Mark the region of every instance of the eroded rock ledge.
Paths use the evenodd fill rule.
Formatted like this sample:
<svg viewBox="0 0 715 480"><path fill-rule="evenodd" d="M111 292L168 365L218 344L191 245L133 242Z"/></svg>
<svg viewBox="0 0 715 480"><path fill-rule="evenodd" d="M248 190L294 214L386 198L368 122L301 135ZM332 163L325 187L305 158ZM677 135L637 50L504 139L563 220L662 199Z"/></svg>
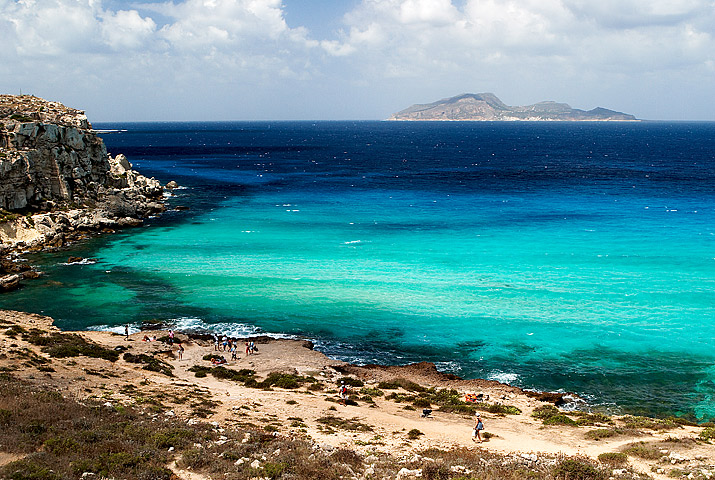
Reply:
<svg viewBox="0 0 715 480"><path fill-rule="evenodd" d="M110 156L101 138L96 135L84 112L33 96L0 95L0 253L5 260L0 265L0 290L17 286L19 281L27 274L7 260L10 253L60 247L72 240L89 232L141 225L147 216L164 211L162 186L158 180L145 177L134 170L124 155Z"/></svg>

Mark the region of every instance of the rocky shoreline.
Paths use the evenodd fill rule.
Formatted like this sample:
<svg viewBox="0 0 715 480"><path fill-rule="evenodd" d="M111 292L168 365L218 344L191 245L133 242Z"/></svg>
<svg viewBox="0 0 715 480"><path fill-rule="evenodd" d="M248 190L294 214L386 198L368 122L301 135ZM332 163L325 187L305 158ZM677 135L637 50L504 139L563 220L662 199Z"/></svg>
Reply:
<svg viewBox="0 0 715 480"><path fill-rule="evenodd" d="M38 273L16 260L21 253L58 249L92 234L113 232L117 229L142 225L146 217L165 211L163 186L155 178L148 178L135 171L124 155L111 156L82 111L32 96L0 95L0 292L18 288L22 279L37 277ZM171 181L166 188L176 187Z"/></svg>

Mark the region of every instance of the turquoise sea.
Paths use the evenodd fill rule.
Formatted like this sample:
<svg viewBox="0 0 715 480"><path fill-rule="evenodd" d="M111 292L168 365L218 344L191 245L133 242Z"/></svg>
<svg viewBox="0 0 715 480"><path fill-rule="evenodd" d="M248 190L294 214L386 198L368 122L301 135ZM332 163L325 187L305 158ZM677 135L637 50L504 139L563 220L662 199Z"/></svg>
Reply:
<svg viewBox="0 0 715 480"><path fill-rule="evenodd" d="M50 314L65 329L109 328L156 319L185 328L211 329L236 335L257 332L310 337L328 355L359 363L403 363L426 360L463 377L487 377L526 388L570 391L612 411L687 416L703 420L715 418L715 123L490 123L264 122L260 123L167 123L101 124L94 127L119 130L103 136L110 152L124 153L141 173L183 185L167 201L190 209L169 212L139 228L86 241L64 252L27 257L48 275L0 298L0 307ZM82 264L65 264L70 254L96 259Z"/></svg>

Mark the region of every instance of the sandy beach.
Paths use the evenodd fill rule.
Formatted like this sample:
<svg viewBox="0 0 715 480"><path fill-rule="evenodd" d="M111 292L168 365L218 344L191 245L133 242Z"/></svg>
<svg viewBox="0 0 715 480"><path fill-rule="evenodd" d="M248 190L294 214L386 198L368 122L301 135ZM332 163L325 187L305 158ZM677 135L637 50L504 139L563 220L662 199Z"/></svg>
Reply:
<svg viewBox="0 0 715 480"><path fill-rule="evenodd" d="M639 441L659 451L657 458L647 459L628 453L626 463L613 471L628 478L670 478L695 472L695 478L709 478L715 471L715 448L701 438L704 427L665 422L648 424L645 418L593 416L570 416L574 423L547 425L533 413L550 405L516 388L490 381L464 380L440 373L429 363L399 367L374 366L360 367L333 360L314 350L308 341L256 338L257 352L250 356L240 347L239 358L220 367L229 371L242 372L259 381L272 375L285 374L287 379L298 379L298 383L261 389L235 380L217 378L211 372L216 369L206 357L216 354L230 359L230 352L216 351L213 341L176 334L175 342L184 346L182 358L178 358L178 346L159 341L143 341L144 336L165 338L167 331L144 331L128 335L91 331L75 332L86 341L119 354L115 361L81 355L55 359L31 336L59 334L50 317L0 310L0 370L41 390L55 390L74 400L138 407L162 416L229 427L254 428L282 437L304 439L324 449L347 449L363 457L381 455L403 460L433 449L499 455L529 464L566 457L587 458L596 462L606 454L625 452ZM490 398L478 408L488 437L482 444L472 441L473 412L452 411L434 403L434 393L447 389L456 390L462 400L466 394L481 394ZM23 457L0 443L0 467ZM337 392L341 380L363 386L350 386L348 406L341 402ZM164 373L145 369L147 364L126 361L142 357L157 360ZM326 422L326 418L354 422L349 430ZM177 478L196 478L199 473L185 470ZM421 415L425 398L432 412L427 418ZM517 414L502 414L496 405L512 408ZM600 436L588 432L611 431L616 433Z"/></svg>

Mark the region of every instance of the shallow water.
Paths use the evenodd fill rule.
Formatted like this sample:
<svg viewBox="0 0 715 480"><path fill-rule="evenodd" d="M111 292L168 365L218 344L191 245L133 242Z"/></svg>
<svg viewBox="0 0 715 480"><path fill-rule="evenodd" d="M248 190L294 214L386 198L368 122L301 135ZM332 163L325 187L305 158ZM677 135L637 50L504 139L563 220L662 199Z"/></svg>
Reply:
<svg viewBox="0 0 715 480"><path fill-rule="evenodd" d="M185 185L168 201L191 210L168 213L140 228L86 242L69 252L31 257L50 275L17 292L0 297L0 306L49 314L64 328L87 328L156 319L238 333L258 331L309 336L328 354L352 361L401 363L426 359L462 376L495 378L528 388L573 390L595 403L637 413L694 415L701 419L713 418L715 318L715 124L585 124L322 122L278 123L142 124L94 125L128 130L103 136L111 153L125 153L141 172ZM69 254L97 258L93 264L64 265Z"/></svg>

